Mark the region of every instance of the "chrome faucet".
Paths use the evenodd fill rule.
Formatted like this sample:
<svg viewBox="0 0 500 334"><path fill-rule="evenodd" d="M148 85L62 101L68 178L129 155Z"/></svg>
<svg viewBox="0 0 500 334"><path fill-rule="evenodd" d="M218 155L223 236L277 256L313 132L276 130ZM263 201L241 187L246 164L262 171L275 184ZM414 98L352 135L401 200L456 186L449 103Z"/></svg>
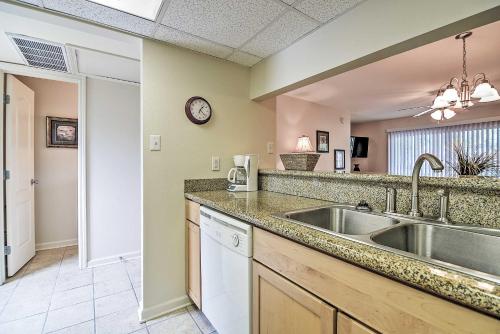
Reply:
<svg viewBox="0 0 500 334"><path fill-rule="evenodd" d="M419 210L419 184L418 186L420 171L422 166L425 160L428 161L432 169L436 171L440 171L444 169L442 162L435 156L428 153L424 153L418 157L415 163L412 174L412 188L411 209L408 215L415 217L420 217L423 215Z"/></svg>

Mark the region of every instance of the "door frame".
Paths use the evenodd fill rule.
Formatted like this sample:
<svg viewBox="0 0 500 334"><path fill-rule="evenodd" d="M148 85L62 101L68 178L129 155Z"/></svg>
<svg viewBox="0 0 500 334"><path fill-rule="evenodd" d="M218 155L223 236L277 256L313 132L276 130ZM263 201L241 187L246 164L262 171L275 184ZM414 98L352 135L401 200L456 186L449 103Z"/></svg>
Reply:
<svg viewBox="0 0 500 334"><path fill-rule="evenodd" d="M20 75L44 79L54 80L73 83L77 84L78 90L78 220L78 243L79 265L81 269L87 268L88 264L87 216L86 191L87 186L86 165L86 77L84 76L40 69L17 64L0 62L0 70L5 74ZM5 268L5 258L3 250L4 241L1 243L0 254L0 286L4 282L6 277ZM3 114L4 112L2 104L1 115L2 135L0 139L0 160L2 163L1 169L3 174L4 170L3 163ZM4 231L4 210L3 205L0 205L0 241L3 241ZM3 189L0 196L3 204ZM4 92L2 90L2 102ZM3 82L4 77L0 78Z"/></svg>

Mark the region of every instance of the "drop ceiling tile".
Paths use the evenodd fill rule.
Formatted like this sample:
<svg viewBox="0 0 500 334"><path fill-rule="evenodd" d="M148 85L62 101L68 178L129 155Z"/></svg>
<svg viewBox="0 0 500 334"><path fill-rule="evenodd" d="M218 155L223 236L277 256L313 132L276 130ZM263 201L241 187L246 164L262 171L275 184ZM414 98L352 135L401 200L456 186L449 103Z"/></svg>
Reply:
<svg viewBox="0 0 500 334"><path fill-rule="evenodd" d="M163 24L177 29L183 31L235 48L240 46L273 20L287 7L283 3L267 0L172 0L167 9L164 17L162 21Z"/></svg>
<svg viewBox="0 0 500 334"><path fill-rule="evenodd" d="M43 2L46 8L68 14L85 19L107 25L139 34L148 36L152 35L155 27L155 23L151 21L107 7L87 1L81 0L67 0L63 1L59 0L44 0Z"/></svg>
<svg viewBox="0 0 500 334"><path fill-rule="evenodd" d="M294 42L303 35L316 28L319 24L314 21L295 11L289 11L275 22L261 32L247 44L242 47L242 50L261 57L266 57L277 52L278 51L285 48Z"/></svg>
<svg viewBox="0 0 500 334"><path fill-rule="evenodd" d="M214 43L198 37L161 25L155 34L155 38L189 49L221 58L226 58L233 52L232 48Z"/></svg>
<svg viewBox="0 0 500 334"><path fill-rule="evenodd" d="M43 3L42 0L20 0L20 2L31 4L36 6L43 7Z"/></svg>
<svg viewBox="0 0 500 334"><path fill-rule="evenodd" d="M259 62L262 58L240 51L235 51L231 56L227 58L229 60L236 63L246 66L250 67L254 65Z"/></svg>
<svg viewBox="0 0 500 334"><path fill-rule="evenodd" d="M366 0L304 0L293 6L302 12L324 23L335 17L340 15L357 5Z"/></svg>

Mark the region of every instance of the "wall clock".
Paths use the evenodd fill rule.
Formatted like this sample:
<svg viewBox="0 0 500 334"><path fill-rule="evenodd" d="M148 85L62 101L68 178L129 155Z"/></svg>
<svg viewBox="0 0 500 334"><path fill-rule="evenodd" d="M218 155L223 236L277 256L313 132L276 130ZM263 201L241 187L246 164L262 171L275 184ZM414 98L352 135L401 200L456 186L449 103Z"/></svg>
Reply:
<svg viewBox="0 0 500 334"><path fill-rule="evenodd" d="M189 98L185 106L185 111L186 115L191 122L195 124L203 124L207 123L210 119L212 114L212 109L209 103L204 98L197 96Z"/></svg>

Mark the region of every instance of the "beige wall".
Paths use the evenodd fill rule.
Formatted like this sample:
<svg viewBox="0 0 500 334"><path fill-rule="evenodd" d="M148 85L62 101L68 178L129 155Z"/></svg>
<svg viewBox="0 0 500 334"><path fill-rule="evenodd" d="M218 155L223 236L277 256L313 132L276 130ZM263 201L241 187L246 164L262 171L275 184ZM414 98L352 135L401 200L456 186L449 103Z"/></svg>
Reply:
<svg viewBox="0 0 500 334"><path fill-rule="evenodd" d="M344 149L346 154L346 172L350 172L350 114L346 111L337 111L332 108L292 97L281 95L276 98L276 168L281 169L285 169L278 154L294 152L297 142L297 138L303 135L309 136L314 149L316 149L316 130L327 131L330 133L330 153L322 153L316 166L315 170L320 171L330 171L334 170L334 149Z"/></svg>
<svg viewBox="0 0 500 334"><path fill-rule="evenodd" d="M140 316L148 318L189 303L185 291L185 244L183 181L188 178L212 178L225 177L232 164L232 155L239 153L257 153L260 157L260 167L274 168L274 155L266 153L266 143L275 140L275 112L249 99L249 69L232 63L153 41L144 40L142 65L143 69L142 95L143 147L143 302ZM207 98L213 109L213 116L209 123L200 126L192 124L185 115L184 108L187 99L197 95ZM154 152L148 150L150 134L161 135L162 150ZM210 159L212 155L221 157L221 171L212 173Z"/></svg>
<svg viewBox="0 0 500 334"><path fill-rule="evenodd" d="M77 200L78 164L77 149L67 148L46 148L46 117L50 116L70 118L78 118L78 88L76 84L21 76L16 77L35 92L35 116L34 120L35 142L34 148L35 158L35 178L39 180L39 184L35 188L35 237L37 249L77 243Z"/></svg>
<svg viewBox="0 0 500 334"><path fill-rule="evenodd" d="M495 9L495 13L488 13L462 21L464 19L500 5L500 0L483 0L479 1L457 0L421 0L417 1L407 0L380 0L376 1L366 1L283 50L265 59L252 67L250 97L255 99L278 94L349 70L414 48L497 20L500 14L500 7ZM457 24L449 25L459 20Z"/></svg>
<svg viewBox="0 0 500 334"><path fill-rule="evenodd" d="M387 173L388 167L388 163L387 148L388 144L387 135L387 130L396 129L403 129L423 127L436 126L437 122L427 115L417 118L408 117L386 120L362 123L355 123L351 125L351 134L354 136L360 136L369 137L368 158L352 158L351 164L359 163L362 172ZM451 120L442 122L441 125L452 124L474 120L488 119L492 117L500 117L500 103L494 103L494 104L479 106L475 109L459 113Z"/></svg>
<svg viewBox="0 0 500 334"><path fill-rule="evenodd" d="M110 261L117 261L120 256L125 258L140 256L141 209L140 205L141 193L141 151L140 88L136 85L104 80L87 78L86 134L87 174L87 212L88 258L90 266L97 265Z"/></svg>

